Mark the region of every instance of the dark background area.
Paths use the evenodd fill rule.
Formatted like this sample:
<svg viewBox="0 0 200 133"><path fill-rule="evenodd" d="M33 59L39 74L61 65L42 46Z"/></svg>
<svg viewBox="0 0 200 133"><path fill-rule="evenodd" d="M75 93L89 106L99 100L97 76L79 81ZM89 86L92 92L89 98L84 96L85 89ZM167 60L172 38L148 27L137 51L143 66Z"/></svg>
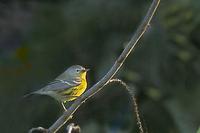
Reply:
<svg viewBox="0 0 200 133"><path fill-rule="evenodd" d="M63 110L60 104L52 98L45 96L34 96L23 100L23 95L32 91L39 89L52 80L70 66L74 64L79 64L91 69L88 75L89 87L95 83L108 71L131 37L145 14L151 2L150 0L59 0L55 1L51 0L36 1L16 0L11 1L5 0L0 0L0 121L1 133L26 133L30 128L39 126L48 127L61 115ZM160 6L152 22L150 27L134 51L128 58L117 76L122 79L131 86L137 93L137 98L142 120L149 133L196 133L200 123L200 14L200 1L196 0L161 0ZM138 129L130 97L124 88L119 85L109 85L81 106L70 122L73 122L80 125L83 133L129 133L138 132Z"/></svg>

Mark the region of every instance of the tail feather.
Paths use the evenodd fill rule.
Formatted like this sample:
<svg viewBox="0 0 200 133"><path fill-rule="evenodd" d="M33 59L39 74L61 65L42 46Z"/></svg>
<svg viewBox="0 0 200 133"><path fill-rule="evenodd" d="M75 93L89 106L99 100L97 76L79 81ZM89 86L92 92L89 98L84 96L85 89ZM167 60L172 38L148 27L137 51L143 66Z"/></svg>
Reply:
<svg viewBox="0 0 200 133"><path fill-rule="evenodd" d="M35 94L34 92L26 94L22 97L25 98L29 97Z"/></svg>
<svg viewBox="0 0 200 133"><path fill-rule="evenodd" d="M40 90L39 90L37 91L36 91L26 94L23 96L24 98L29 97L36 94L41 94Z"/></svg>
<svg viewBox="0 0 200 133"><path fill-rule="evenodd" d="M42 95L42 93L43 95L42 90L38 90L33 92L32 92L24 95L23 98L26 98L36 94L38 94Z"/></svg>

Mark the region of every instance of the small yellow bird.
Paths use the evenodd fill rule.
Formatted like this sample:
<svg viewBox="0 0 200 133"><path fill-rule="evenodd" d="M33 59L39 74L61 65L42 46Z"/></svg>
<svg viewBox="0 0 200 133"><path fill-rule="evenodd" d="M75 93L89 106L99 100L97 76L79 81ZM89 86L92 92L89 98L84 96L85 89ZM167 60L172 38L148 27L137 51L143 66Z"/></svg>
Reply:
<svg viewBox="0 0 200 133"><path fill-rule="evenodd" d="M64 105L65 102L74 100L78 97L86 90L87 86L87 81L86 76L89 69L87 69L79 65L74 65L70 67L65 71L65 72L60 75L52 82L51 82L46 86L42 88L41 89L26 95L23 97L26 97L33 94L47 95L52 97L61 103L66 112L66 109Z"/></svg>

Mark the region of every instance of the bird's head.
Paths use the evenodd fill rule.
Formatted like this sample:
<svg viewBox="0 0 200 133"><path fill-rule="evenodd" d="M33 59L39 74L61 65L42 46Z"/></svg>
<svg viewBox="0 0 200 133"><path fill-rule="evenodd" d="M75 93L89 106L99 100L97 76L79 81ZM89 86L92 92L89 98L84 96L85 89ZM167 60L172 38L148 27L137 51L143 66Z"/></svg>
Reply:
<svg viewBox="0 0 200 133"><path fill-rule="evenodd" d="M66 70L67 75L71 76L69 77L78 78L85 79L86 77L86 75L89 70L90 69L87 69L79 65L74 65L70 67Z"/></svg>

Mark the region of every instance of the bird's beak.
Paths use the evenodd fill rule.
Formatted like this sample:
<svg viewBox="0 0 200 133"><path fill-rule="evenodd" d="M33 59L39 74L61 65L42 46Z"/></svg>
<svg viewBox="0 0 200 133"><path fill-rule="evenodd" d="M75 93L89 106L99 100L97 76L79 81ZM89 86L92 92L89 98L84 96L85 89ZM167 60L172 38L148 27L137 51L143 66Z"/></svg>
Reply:
<svg viewBox="0 0 200 133"><path fill-rule="evenodd" d="M87 72L91 69L85 69L85 72Z"/></svg>

